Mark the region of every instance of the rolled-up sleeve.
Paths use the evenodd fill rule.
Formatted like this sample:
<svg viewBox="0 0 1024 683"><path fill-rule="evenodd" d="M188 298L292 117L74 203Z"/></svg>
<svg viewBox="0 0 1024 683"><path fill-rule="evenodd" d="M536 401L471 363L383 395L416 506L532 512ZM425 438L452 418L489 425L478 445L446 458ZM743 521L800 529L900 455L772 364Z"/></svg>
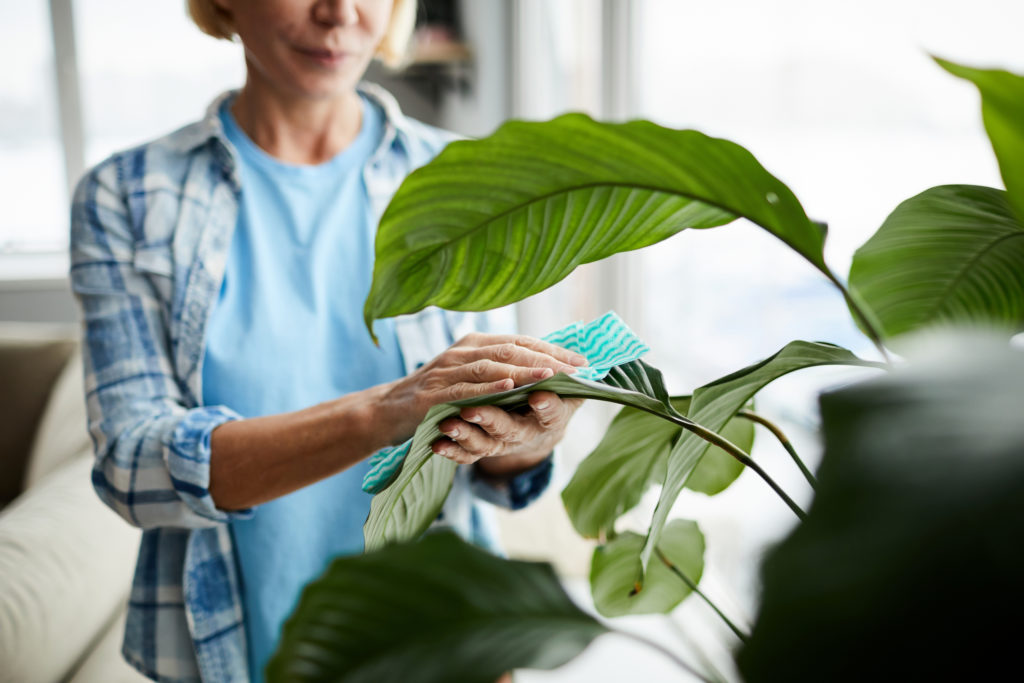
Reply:
<svg viewBox="0 0 1024 683"><path fill-rule="evenodd" d="M472 493L478 498L498 506L512 510L518 510L526 507L540 496L548 487L552 478L554 462L554 452L535 466L504 481L499 482L482 477L474 467L470 479Z"/></svg>
<svg viewBox="0 0 1024 683"><path fill-rule="evenodd" d="M110 159L85 176L75 191L71 219L71 284L84 318L83 350L88 421L96 457L93 473L94 488L105 503L132 524L143 528L164 527L201 528L252 515L251 510L226 512L216 508L209 492L211 434L216 426L241 417L224 407L194 407L187 405L179 379L175 373L171 353L171 313L156 278L172 276L142 272L135 266L136 234L119 181L122 176L117 158Z"/></svg>

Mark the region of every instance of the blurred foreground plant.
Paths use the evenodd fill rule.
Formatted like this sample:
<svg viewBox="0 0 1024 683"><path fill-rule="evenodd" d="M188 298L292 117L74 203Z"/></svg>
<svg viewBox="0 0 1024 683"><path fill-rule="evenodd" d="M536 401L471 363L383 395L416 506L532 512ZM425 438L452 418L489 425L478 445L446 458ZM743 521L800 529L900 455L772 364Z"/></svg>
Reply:
<svg viewBox="0 0 1024 683"><path fill-rule="evenodd" d="M608 125L574 113L541 123L509 122L484 140L456 142L405 181L382 219L366 320L417 311L431 304L458 310L483 310L513 303L557 283L580 264L655 243L683 230L712 228L746 217L796 251L841 291L857 324L874 343L885 363L871 362L829 343L794 341L769 358L680 396L669 395L657 370L637 360L598 383L559 375L541 383L473 401L517 408L538 388L625 405L595 451L583 462L562 494L570 518L581 535L601 539L592 562L591 585L595 606L606 616L670 611L698 588L703 569L704 538L694 522L669 521L669 512L684 487L714 496L750 466L804 520L766 562L761 614L749 636L713 605L743 645L737 660L747 680L864 680L874 673L914 671L913 662L936 649L983 672L1003 657L963 647L965 627L1002 642L988 620L997 596L1019 574L1021 554L1010 530L1024 520L1020 506L1024 364L1007 339L1024 328L1024 78L1001 71L977 70L937 60L944 69L979 86L985 124L1007 189L960 185L935 187L901 203L855 255L847 284L824 263L825 229L809 219L794 194L741 146L692 131L669 130L644 121ZM439 421L469 402L434 407L419 428L401 473L375 498L365 530L369 556L340 559L305 591L268 671L270 680L493 681L502 671L523 667L550 668L568 660L607 629L572 607L549 568L486 557L451 537L414 543L438 513L450 488L454 465L429 451ZM779 429L750 408L756 393L779 376L827 363L887 367L892 340L924 329L987 325L1000 342L961 343L939 364L899 372L822 398L826 449L817 478L805 467ZM782 440L817 493L808 515L749 456L755 422ZM647 535L616 534L615 523L653 485L661 485L659 500ZM985 587L983 605L971 601L971 568ZM956 609L937 609L947 595ZM965 624L972 609L985 618Z"/></svg>

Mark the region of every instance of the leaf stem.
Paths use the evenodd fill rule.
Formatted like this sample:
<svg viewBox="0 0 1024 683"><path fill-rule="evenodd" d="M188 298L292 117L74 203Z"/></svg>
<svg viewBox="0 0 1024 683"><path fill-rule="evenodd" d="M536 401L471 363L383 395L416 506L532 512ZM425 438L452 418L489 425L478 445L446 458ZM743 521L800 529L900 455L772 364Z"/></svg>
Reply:
<svg viewBox="0 0 1024 683"><path fill-rule="evenodd" d="M667 648L656 642L645 637L633 633L612 628L609 628L611 632L621 635L646 645L660 652L671 660L680 668L699 679L705 683L713 683L708 678Z"/></svg>
<svg viewBox="0 0 1024 683"><path fill-rule="evenodd" d="M694 433L698 436L723 450L759 475L779 496L791 509L801 521L806 520L806 514L767 473L764 469L750 458L743 450L721 435L687 418L681 419L662 414L658 415L663 418L681 426L685 429Z"/></svg>
<svg viewBox="0 0 1024 683"><path fill-rule="evenodd" d="M740 630L717 606L706 594L701 591L695 583L672 562L667 557L660 548L656 546L655 552L660 560L696 594L703 599L706 603L725 623L743 643L747 643L749 636Z"/></svg>
<svg viewBox="0 0 1024 683"><path fill-rule="evenodd" d="M848 305L862 324L866 334L871 340L879 351L886 363L892 365L892 360L882 341L882 336L871 320L855 299L847 288L830 270L824 271L824 275L839 289Z"/></svg>
<svg viewBox="0 0 1024 683"><path fill-rule="evenodd" d="M776 425L764 417L748 409L741 409L736 415L763 426L771 432L789 454L797 466L812 488L817 489L817 480L798 455L791 443L782 430Z"/></svg>

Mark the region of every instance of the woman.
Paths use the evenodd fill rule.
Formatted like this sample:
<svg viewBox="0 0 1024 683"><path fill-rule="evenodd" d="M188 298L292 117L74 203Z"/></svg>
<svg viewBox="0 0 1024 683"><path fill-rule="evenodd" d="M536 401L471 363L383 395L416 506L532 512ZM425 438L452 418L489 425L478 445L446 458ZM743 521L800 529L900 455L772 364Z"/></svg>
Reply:
<svg viewBox="0 0 1024 683"><path fill-rule="evenodd" d="M258 681L301 589L337 554L359 552L370 497L359 490L369 454L410 436L431 405L512 388L585 364L577 355L527 336L489 334L492 318L432 310L377 324L381 348L373 347L361 322L362 302L369 288L374 230L381 213L403 177L438 153L450 136L404 117L386 92L357 85L374 54L393 61L412 28L414 5L402 0L189 0L190 12L202 30L219 37L238 36L245 49L247 76L243 89L217 98L202 121L107 160L87 174L76 192L72 214L72 284L84 312L88 408L97 457L93 480L99 495L116 511L144 531L129 609L123 654L139 671L156 680ZM576 405L547 392L535 392L525 416L490 407L472 408L440 425L449 438L436 441L433 451L461 463L442 521L480 544L491 541L478 498L516 509L538 495L550 477L550 455Z"/></svg>

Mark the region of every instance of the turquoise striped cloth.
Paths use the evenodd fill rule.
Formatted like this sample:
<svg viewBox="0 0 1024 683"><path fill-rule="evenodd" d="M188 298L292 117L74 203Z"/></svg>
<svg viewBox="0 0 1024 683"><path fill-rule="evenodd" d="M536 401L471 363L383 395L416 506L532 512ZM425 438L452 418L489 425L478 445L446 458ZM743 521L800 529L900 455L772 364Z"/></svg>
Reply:
<svg viewBox="0 0 1024 683"><path fill-rule="evenodd" d="M596 381L604 378L612 368L638 359L650 350L630 329L614 311L610 311L590 323L574 322L545 336L543 340L581 354L587 358L589 365L577 369L573 376L582 379ZM411 439L400 445L383 449L372 455L369 461L372 469L363 478L362 489L369 493L377 493L385 488L400 469L412 443Z"/></svg>

